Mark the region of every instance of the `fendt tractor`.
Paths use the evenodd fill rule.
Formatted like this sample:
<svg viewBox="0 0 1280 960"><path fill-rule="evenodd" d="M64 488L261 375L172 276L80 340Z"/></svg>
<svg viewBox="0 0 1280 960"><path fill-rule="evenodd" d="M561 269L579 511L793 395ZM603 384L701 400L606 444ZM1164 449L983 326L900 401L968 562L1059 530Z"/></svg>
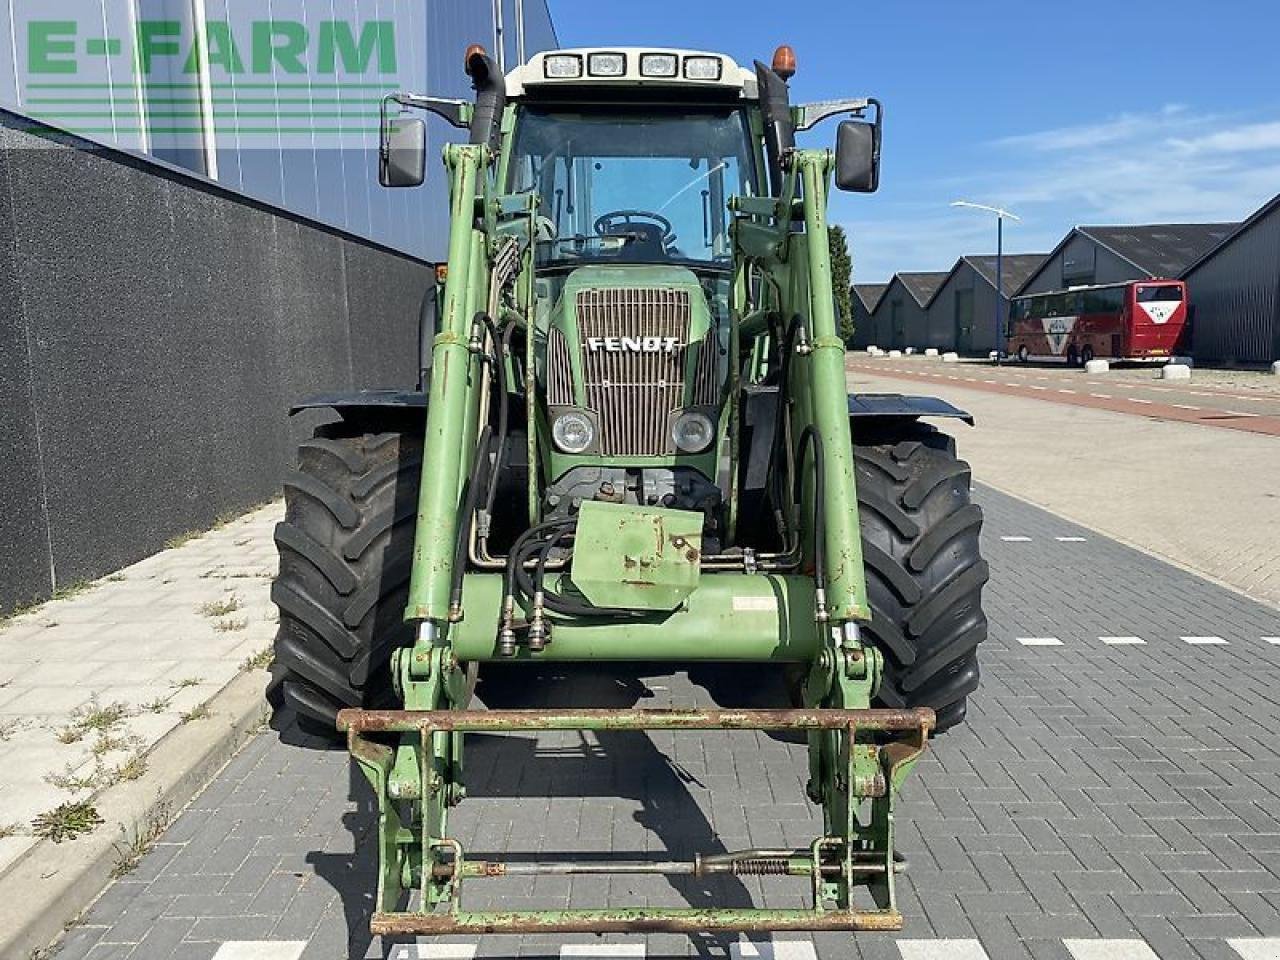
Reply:
<svg viewBox="0 0 1280 960"><path fill-rule="evenodd" d="M452 204L447 256L421 314L420 390L321 396L298 408L329 408L331 419L300 447L299 468L286 482L287 516L276 532L282 561L273 596L281 609L273 695L310 728L341 732L377 799L380 869L371 929L378 936L486 933L897 929L893 801L932 735L960 722L978 681L977 648L987 632L980 595L988 574L978 549L981 510L970 501L970 472L948 436L920 418L968 415L932 398L849 394L832 282L826 212L829 188L873 192L878 183L883 109L873 98L791 105L788 84L796 65L789 46L746 70L724 55L668 49L618 48L542 52L505 76L481 46L465 51L473 102L397 93L383 103L379 180L388 188L424 182L428 111L470 134L443 148ZM491 860L465 849L448 827L449 810L463 799L465 734L549 731L762 730L808 738L808 798L822 809L824 828L807 846L700 852L689 860ZM505 661L526 665L631 661L685 668L732 662L780 694L768 709L749 699L711 709L470 709L479 665ZM580 873L664 874L711 886L712 877L794 877L812 905L794 909L629 906L513 911L467 908L462 891L488 878ZM838 116L835 150L796 148L796 133Z"/></svg>

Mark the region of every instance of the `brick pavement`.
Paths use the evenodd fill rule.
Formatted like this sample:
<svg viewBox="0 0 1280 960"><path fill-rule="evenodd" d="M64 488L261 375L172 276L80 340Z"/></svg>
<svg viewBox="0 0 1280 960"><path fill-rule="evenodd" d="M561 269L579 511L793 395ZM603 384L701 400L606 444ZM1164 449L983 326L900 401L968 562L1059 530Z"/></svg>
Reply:
<svg viewBox="0 0 1280 960"><path fill-rule="evenodd" d="M782 937L774 944L724 936L480 938L419 947L372 942L365 931L373 888L373 799L343 753L300 744L296 729L262 734L232 762L128 877L114 884L65 942L58 958L261 958L563 956L906 958L1252 960L1279 955L1280 905L1280 645L1280 617L1272 610L989 489L983 489L992 635L984 650L984 684L965 727L940 739L908 786L898 829L911 866L899 889L908 924L901 935ZM682 854L751 845L807 842L820 827L803 798L804 746L761 733L554 735L469 738L470 798L455 814L455 831L471 850L516 856L551 851ZM480 693L491 705L676 705L772 698L745 670L586 669L559 667L539 677L490 671ZM709 889L659 878L538 878L467 896L478 907L501 893L508 905L698 904ZM778 880L750 879L709 888L720 902L797 906L802 890ZM1023 646L1019 637L1055 637L1057 646ZM1219 636L1225 643L1199 646L1182 637ZM1102 638L1137 637L1143 643L1107 644Z"/></svg>

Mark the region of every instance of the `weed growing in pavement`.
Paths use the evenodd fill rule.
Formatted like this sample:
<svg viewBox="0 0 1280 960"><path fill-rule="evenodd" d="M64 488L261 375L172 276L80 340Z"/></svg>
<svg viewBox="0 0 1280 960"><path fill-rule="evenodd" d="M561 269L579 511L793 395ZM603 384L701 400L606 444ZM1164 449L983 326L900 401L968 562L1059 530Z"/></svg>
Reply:
<svg viewBox="0 0 1280 960"><path fill-rule="evenodd" d="M154 714L159 714L164 712L168 708L173 696L172 694L166 697L159 697L141 705L141 709Z"/></svg>
<svg viewBox="0 0 1280 960"><path fill-rule="evenodd" d="M92 581L86 580L80 580L66 586L57 588L53 593L50 599L54 601L69 599L82 594L92 589L94 585Z"/></svg>
<svg viewBox="0 0 1280 960"><path fill-rule="evenodd" d="M214 625L214 631L223 633L239 631L245 629L248 624L248 619L241 619L239 620L219 620Z"/></svg>
<svg viewBox="0 0 1280 960"><path fill-rule="evenodd" d="M29 727L30 721L18 718L8 720L0 721L0 742L8 741L13 735ZM8 682L0 685L0 687L7 686Z"/></svg>
<svg viewBox="0 0 1280 960"><path fill-rule="evenodd" d="M132 872L157 839L161 836L170 818L170 812L167 805L161 805L149 814L147 820L124 845L115 844L118 859L112 870L111 875L113 879L118 879Z"/></svg>
<svg viewBox="0 0 1280 960"><path fill-rule="evenodd" d="M196 677L187 677L176 681L172 681L170 685L174 690L179 690L199 685L202 681L202 678Z"/></svg>
<svg viewBox="0 0 1280 960"><path fill-rule="evenodd" d="M57 737L63 744L72 744L78 742L91 732L105 733L113 729L127 717L131 715L128 706L122 703L116 702L103 706L94 700L87 705L77 708L71 715L71 722L57 733Z"/></svg>
<svg viewBox="0 0 1280 960"><path fill-rule="evenodd" d="M163 545L166 550L178 548L191 541L199 538L203 535L203 531L196 531L192 530L177 535L166 540Z"/></svg>
<svg viewBox="0 0 1280 960"><path fill-rule="evenodd" d="M211 712L206 704L201 704L180 715L180 719L183 724L196 720L205 719L211 716Z"/></svg>
<svg viewBox="0 0 1280 960"><path fill-rule="evenodd" d="M272 647L267 647L258 653L246 659L241 665L241 670L245 671L257 669L265 669L271 666L274 660L274 651Z"/></svg>
<svg viewBox="0 0 1280 960"><path fill-rule="evenodd" d="M132 738L118 737L102 731L91 748L92 754L99 759L108 753L123 750L131 745Z"/></svg>
<svg viewBox="0 0 1280 960"><path fill-rule="evenodd" d="M101 786L101 777L103 770L100 763L96 763L92 771L87 774L76 773L72 767L67 766L61 774L51 773L45 775L44 781L55 788L71 793L78 793L95 790Z"/></svg>
<svg viewBox="0 0 1280 960"><path fill-rule="evenodd" d="M113 783L135 781L145 774L148 767L145 759L141 751L137 751L127 760L113 769L112 774Z"/></svg>
<svg viewBox="0 0 1280 960"><path fill-rule="evenodd" d="M233 593L227 597L220 600L206 602L199 607L200 612L208 617L214 618L226 616L241 609L242 604L237 595Z"/></svg>
<svg viewBox="0 0 1280 960"><path fill-rule="evenodd" d="M19 827L14 823L5 823L0 825L0 839L8 838L17 835Z"/></svg>
<svg viewBox="0 0 1280 960"><path fill-rule="evenodd" d="M114 583L125 582L127 578L123 574L117 573L111 575L106 578L106 581Z"/></svg>
<svg viewBox="0 0 1280 960"><path fill-rule="evenodd" d="M104 822L95 807L87 801L66 802L53 809L37 816L31 823L36 836L57 843L76 838L81 834L90 832Z"/></svg>

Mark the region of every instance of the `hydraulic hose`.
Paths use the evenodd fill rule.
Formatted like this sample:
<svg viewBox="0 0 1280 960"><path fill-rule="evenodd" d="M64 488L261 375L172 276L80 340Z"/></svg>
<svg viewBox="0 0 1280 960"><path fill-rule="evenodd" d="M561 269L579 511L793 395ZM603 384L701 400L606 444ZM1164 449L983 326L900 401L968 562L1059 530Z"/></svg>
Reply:
<svg viewBox="0 0 1280 960"><path fill-rule="evenodd" d="M491 427L486 423L478 436L471 470L465 489L453 560L449 608L451 617L460 610L468 543L481 485L481 474L487 465L491 433Z"/></svg>
<svg viewBox="0 0 1280 960"><path fill-rule="evenodd" d="M506 359L509 354L510 340L515 328L515 323L509 323L504 330L500 339L491 319L485 316L484 321L494 342L497 353L495 368L496 387L498 394L498 412L497 453L493 471L490 475L484 508L485 516L491 519L495 502L498 483L508 459L509 417L510 400L506 378Z"/></svg>
<svg viewBox="0 0 1280 960"><path fill-rule="evenodd" d="M825 504L825 458L822 438L815 425L810 424L802 431L797 456L797 467L793 492L794 499L799 502L801 497L802 471L806 452L812 447L815 473L814 530L815 587L819 598L824 598L826 585Z"/></svg>

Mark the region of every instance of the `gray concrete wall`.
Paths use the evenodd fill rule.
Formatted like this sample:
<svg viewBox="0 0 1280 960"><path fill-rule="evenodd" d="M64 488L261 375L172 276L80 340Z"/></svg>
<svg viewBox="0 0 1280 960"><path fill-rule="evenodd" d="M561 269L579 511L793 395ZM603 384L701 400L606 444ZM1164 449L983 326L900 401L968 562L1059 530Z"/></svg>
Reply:
<svg viewBox="0 0 1280 960"><path fill-rule="evenodd" d="M287 420L289 403L324 389L412 386L415 378L416 317L433 268L423 262L251 201L187 174L81 141L32 134L30 121L0 111L0 450L0 611L133 562L185 531L206 528L219 516L274 497L305 424Z"/></svg>
<svg viewBox="0 0 1280 960"><path fill-rule="evenodd" d="M1196 359L1201 361L1235 363L1269 363L1280 358L1280 206L1232 240L1186 276L1189 298L1193 309L1191 349Z"/></svg>

